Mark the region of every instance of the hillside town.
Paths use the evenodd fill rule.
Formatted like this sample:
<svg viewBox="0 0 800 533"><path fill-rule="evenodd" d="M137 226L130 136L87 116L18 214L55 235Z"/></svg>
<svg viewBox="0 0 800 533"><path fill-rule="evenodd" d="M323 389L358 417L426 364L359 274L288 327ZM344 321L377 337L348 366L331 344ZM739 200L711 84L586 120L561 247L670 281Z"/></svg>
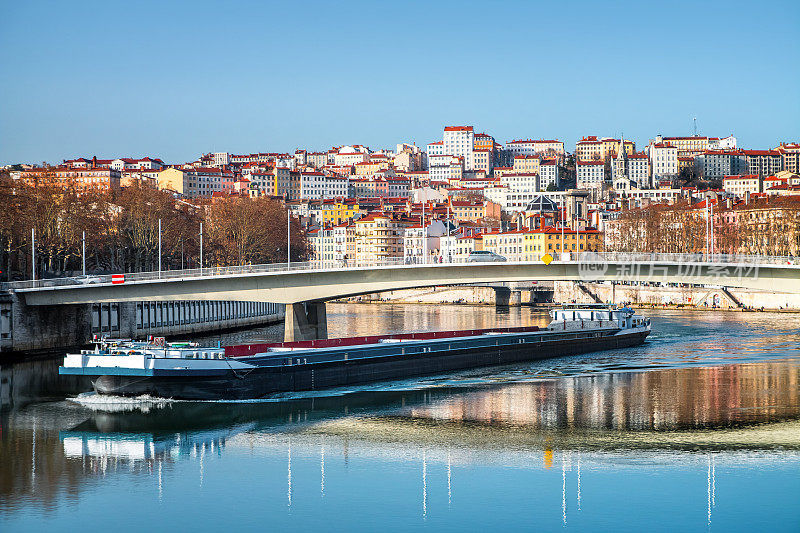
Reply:
<svg viewBox="0 0 800 533"><path fill-rule="evenodd" d="M156 157L103 159L82 156L56 164L16 164L4 169L12 187L70 189L75 195L105 194L112 198L129 189L160 191L171 196L178 210L190 206L201 210L230 199L270 199L288 210L308 248L297 258L335 265L355 265L388 260L418 263L462 261L475 251L487 251L515 261L535 261L561 254L591 251L650 251L800 256L800 142L784 142L774 147L742 148L732 134L726 137L657 135L638 150L634 140L590 135L578 139L571 151L558 139L519 139L501 143L488 133L478 133L473 126L445 126L441 139L422 146L402 142L392 149L373 149L361 144L344 145L318 152L298 149L293 153L207 153L188 163L167 163ZM244 251L224 261L231 264L248 260Z"/></svg>

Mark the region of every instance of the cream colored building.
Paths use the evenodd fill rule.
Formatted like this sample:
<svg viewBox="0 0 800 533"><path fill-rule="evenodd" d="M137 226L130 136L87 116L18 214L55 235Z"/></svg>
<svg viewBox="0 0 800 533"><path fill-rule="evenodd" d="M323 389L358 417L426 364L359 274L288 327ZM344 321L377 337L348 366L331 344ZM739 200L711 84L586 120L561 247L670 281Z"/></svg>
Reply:
<svg viewBox="0 0 800 533"><path fill-rule="evenodd" d="M402 259L404 254L404 244L405 228L413 224L412 220L396 219L397 215L381 212L373 212L354 222L355 230L355 257L357 264L364 265L393 258Z"/></svg>
<svg viewBox="0 0 800 533"><path fill-rule="evenodd" d="M781 156L781 170L796 173L800 172L800 143L789 143L785 144L782 144L775 149Z"/></svg>
<svg viewBox="0 0 800 533"><path fill-rule="evenodd" d="M723 178L723 190L727 193L734 195L740 198L745 197L747 193L754 194L762 192L763 180L759 175L732 175Z"/></svg>
<svg viewBox="0 0 800 533"><path fill-rule="evenodd" d="M541 161L540 156L530 156L520 155L514 157L513 164L513 173L529 173L538 174Z"/></svg>
<svg viewBox="0 0 800 533"><path fill-rule="evenodd" d="M620 140L612 138L599 138L596 136L586 136L576 143L576 157L578 161L606 160L612 157L616 157L620 144ZM623 142L625 151L628 155L632 155L635 151L635 142L628 140Z"/></svg>

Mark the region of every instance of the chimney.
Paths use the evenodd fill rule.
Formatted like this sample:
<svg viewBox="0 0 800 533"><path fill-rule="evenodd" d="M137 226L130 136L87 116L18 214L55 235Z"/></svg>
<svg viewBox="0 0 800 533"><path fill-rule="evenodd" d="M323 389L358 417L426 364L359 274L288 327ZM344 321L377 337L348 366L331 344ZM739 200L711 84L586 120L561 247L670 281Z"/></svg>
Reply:
<svg viewBox="0 0 800 533"><path fill-rule="evenodd" d="M92 166L93 168L97 168L97 157L95 156L93 156L92 161Z"/></svg>
<svg viewBox="0 0 800 533"><path fill-rule="evenodd" d="M746 191L745 196L745 205L750 205L751 195L750 191Z"/></svg>

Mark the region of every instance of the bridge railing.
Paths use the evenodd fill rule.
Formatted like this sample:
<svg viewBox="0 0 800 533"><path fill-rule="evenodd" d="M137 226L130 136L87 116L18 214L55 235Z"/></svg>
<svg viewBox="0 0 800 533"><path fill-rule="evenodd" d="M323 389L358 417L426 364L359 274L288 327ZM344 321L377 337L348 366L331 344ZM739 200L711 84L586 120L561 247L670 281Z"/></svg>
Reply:
<svg viewBox="0 0 800 533"><path fill-rule="evenodd" d="M446 267L451 264L468 263L478 265L486 263L470 262L468 258L432 259L425 263L409 258L380 258L374 260L318 261L213 267L194 269L155 271L119 274L92 275L11 282L0 284L0 289L7 290L112 284L116 282L149 281L157 280L174 281L212 277L278 272L356 269L397 266L414 267ZM789 256L762 256L758 255L641 253L619 252L568 252L553 256L553 263L615 263L619 264L646 263L684 263L765 265L791 265L800 266L800 258ZM506 263L542 263L541 259L534 261L507 260Z"/></svg>

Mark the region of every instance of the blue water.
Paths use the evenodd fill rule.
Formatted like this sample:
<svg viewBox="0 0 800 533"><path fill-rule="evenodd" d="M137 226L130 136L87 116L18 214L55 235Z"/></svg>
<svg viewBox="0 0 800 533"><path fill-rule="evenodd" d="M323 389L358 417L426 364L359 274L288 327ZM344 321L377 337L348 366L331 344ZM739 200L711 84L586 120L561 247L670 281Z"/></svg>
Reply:
<svg viewBox="0 0 800 533"><path fill-rule="evenodd" d="M114 531L324 530L345 531L467 530L618 531L800 531L800 315L652 311L654 332L645 347L321 393L290 395L263 402L172 402L81 397L80 401L57 399L14 404L0 412L0 531L73 531L110 528ZM487 307L330 305L331 332L341 335L542 323L543 315L523 309L499 315ZM267 328L237 335L241 339L273 339L280 330Z"/></svg>

